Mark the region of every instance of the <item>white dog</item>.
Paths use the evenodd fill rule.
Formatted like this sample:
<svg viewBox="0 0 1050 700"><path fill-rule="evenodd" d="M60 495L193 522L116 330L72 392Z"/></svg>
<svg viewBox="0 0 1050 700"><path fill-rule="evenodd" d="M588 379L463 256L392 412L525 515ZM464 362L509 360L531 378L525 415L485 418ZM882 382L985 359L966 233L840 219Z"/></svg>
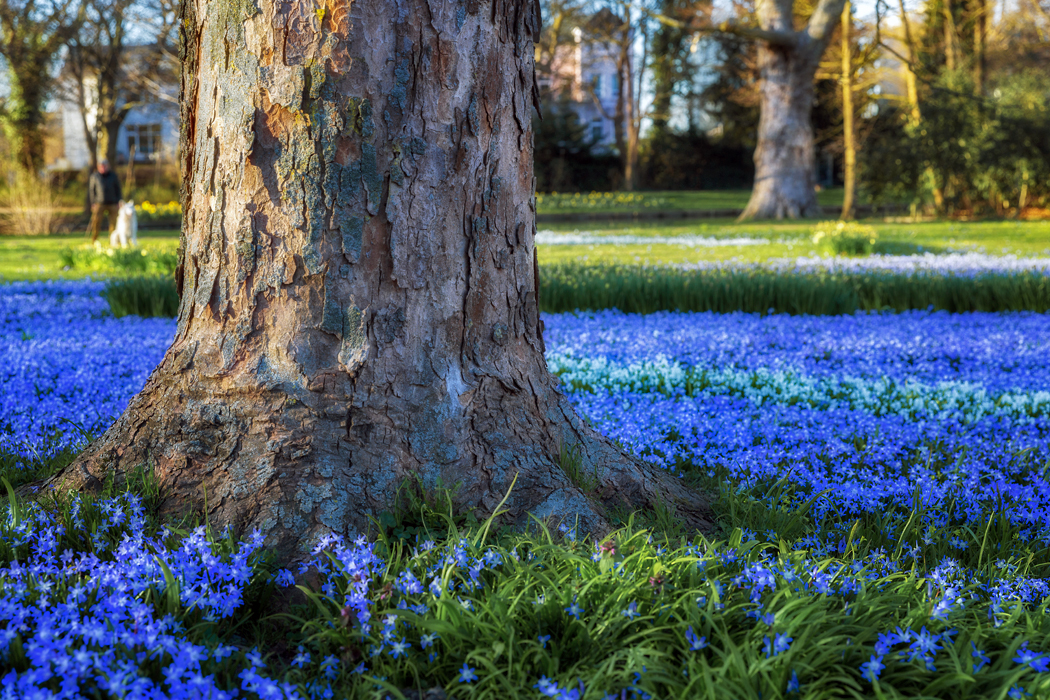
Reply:
<svg viewBox="0 0 1050 700"><path fill-rule="evenodd" d="M133 201L121 201L119 207L117 221L114 229L110 236L110 243L111 247L117 247L118 243L121 248L127 247L129 243L133 246L137 246L137 217Z"/></svg>

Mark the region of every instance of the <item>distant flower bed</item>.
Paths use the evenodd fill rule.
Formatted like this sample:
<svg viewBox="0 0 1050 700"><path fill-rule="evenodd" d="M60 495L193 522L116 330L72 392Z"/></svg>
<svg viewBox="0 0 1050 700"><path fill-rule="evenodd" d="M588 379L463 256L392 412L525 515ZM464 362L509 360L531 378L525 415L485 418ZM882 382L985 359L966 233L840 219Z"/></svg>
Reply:
<svg viewBox="0 0 1050 700"><path fill-rule="evenodd" d="M138 218L141 223L169 222L181 219L182 213L182 209L180 203L175 201L171 201L167 203L152 203L148 201L143 201L135 207Z"/></svg>
<svg viewBox="0 0 1050 700"><path fill-rule="evenodd" d="M761 263L717 262L686 263L672 266L681 270L714 270L747 272L756 271L770 271L778 273L816 273L847 274L872 272L932 276L948 275L972 277L991 274L1004 275L1028 273L1050 276L1050 257L1021 257L1014 255L989 255L981 253L959 253L943 254L923 253L911 255L882 255L876 254L859 257L819 257L815 255L793 258L780 258Z"/></svg>

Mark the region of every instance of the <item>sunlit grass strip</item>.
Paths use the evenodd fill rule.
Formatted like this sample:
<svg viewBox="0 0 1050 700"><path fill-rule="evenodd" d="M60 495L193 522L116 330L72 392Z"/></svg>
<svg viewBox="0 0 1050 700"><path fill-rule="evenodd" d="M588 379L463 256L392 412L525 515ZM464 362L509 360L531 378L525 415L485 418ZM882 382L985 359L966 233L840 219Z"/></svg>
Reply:
<svg viewBox="0 0 1050 700"><path fill-rule="evenodd" d="M648 194L629 192L593 192L587 193L562 193L536 194L536 206L546 210L573 209L581 208L591 210L618 209L653 208L665 207L668 203L665 199Z"/></svg>
<svg viewBox="0 0 1050 700"><path fill-rule="evenodd" d="M696 235L664 236L644 236L611 234L605 235L586 232L561 233L547 230L537 232L535 242L537 246L552 245L674 245L696 248L762 246L769 245L771 239L748 236L719 237Z"/></svg>
<svg viewBox="0 0 1050 700"><path fill-rule="evenodd" d="M554 313L582 310L618 309L630 313L650 313L668 310L826 315L849 314L859 311L931 309L955 312L1050 311L1050 276L1037 273L962 275L920 275L868 272L835 274L778 272L761 268L735 270L731 268L695 270L625 265L556 264L540 266L541 310ZM114 281L105 293L115 315L174 316L177 312L178 300L173 280L166 276Z"/></svg>
<svg viewBox="0 0 1050 700"><path fill-rule="evenodd" d="M109 272L166 275L172 275L178 261L177 252L152 246L148 247L112 248L99 242L92 244L84 244L74 247L66 247L59 251L59 259L65 269L105 273Z"/></svg>
<svg viewBox="0 0 1050 700"><path fill-rule="evenodd" d="M990 273L973 276L946 274L913 275L873 271L837 274L781 272L756 266L749 268L686 269L624 265L557 264L540 266L541 310L556 313L579 310L617 309L636 314L670 310L835 315L870 310L900 311L929 308L953 312L1050 311L1050 276L1034 272L1011 274Z"/></svg>
<svg viewBox="0 0 1050 700"><path fill-rule="evenodd" d="M567 354L547 353L547 366L571 391L608 391L613 393L655 391L668 395L682 392L690 397L703 394L736 396L747 399L760 406L768 403L792 406L802 404L820 410L847 408L866 411L876 415L894 414L908 417L971 422L987 416L1005 417L1020 424L1050 416L1050 391L1016 391L991 394L981 385L968 382L948 381L929 384L909 379L901 383L885 376L873 379L855 377L808 377L792 371L760 368L750 370L685 365L662 358L623 365L601 358L577 357Z"/></svg>

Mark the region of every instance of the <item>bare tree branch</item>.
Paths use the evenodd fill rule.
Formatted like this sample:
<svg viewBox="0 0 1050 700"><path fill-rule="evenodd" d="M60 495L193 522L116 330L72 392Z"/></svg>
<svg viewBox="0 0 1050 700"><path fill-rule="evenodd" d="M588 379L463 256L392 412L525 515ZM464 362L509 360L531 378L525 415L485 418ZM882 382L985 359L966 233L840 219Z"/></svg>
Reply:
<svg viewBox="0 0 1050 700"><path fill-rule="evenodd" d="M771 30L728 22L723 22L711 28L706 31L734 35L766 42L773 45L794 48L799 45L799 34L793 31Z"/></svg>

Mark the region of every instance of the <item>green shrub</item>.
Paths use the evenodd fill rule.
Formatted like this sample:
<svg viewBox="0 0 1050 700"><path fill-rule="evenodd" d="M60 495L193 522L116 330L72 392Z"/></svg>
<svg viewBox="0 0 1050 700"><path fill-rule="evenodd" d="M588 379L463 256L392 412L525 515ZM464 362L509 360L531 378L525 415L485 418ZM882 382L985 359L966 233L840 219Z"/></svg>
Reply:
<svg viewBox="0 0 1050 700"><path fill-rule="evenodd" d="M166 275L173 275L178 261L177 253L172 251L138 247L124 248L114 248L104 247L100 242L65 248L58 253L63 266L71 270L76 269L90 271Z"/></svg>
<svg viewBox="0 0 1050 700"><path fill-rule="evenodd" d="M650 313L658 311L694 311L808 314L813 315L849 314L858 311L901 311L930 308L952 312L1050 311L1050 277L1036 273L964 275L913 275L886 272L842 273L782 273L766 268L689 270L666 267L641 267L629 265L591 265L572 263L540 266L540 309L552 313L615 308L628 313Z"/></svg>
<svg viewBox="0 0 1050 700"><path fill-rule="evenodd" d="M173 317L178 314L179 298L173 278L156 276L138 276L111 280L106 285L102 294L107 301L114 316L119 317L134 315L142 317Z"/></svg>
<svg viewBox="0 0 1050 700"><path fill-rule="evenodd" d="M878 235L874 227L855 222L833 221L825 221L817 224L813 230L812 239L815 245L825 240L836 254L845 255L868 255L872 253L878 240Z"/></svg>

